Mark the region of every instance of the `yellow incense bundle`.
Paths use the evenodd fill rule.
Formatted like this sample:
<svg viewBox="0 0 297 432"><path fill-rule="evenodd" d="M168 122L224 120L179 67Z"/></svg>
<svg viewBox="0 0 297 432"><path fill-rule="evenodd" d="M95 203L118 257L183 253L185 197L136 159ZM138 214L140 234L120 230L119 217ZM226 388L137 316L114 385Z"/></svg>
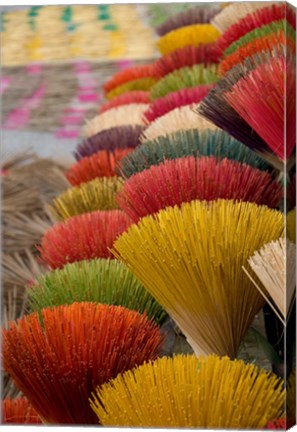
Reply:
<svg viewBox="0 0 297 432"><path fill-rule="evenodd" d="M160 38L158 42L158 46L160 51L163 56L178 49L188 46L197 46L201 44L206 44L211 43L216 41L220 35L220 33L213 25L209 24L196 24L179 28L168 33Z"/></svg>
<svg viewBox="0 0 297 432"><path fill-rule="evenodd" d="M211 202L197 201L183 204L181 208L175 207L166 209L153 216L144 217L137 225L133 225L115 241L112 253L129 268L171 316L183 332L196 353L201 354L215 353L221 355L228 354L232 359L236 356L240 343L255 315L264 304L264 299L246 276L242 269L253 252L268 242L279 238L283 232L283 216L280 212L250 203L220 200Z"/></svg>
<svg viewBox="0 0 297 432"><path fill-rule="evenodd" d="M103 177L101 178L97 178L89 182L81 184L80 186L74 187L68 189L53 200L53 203L50 209L54 216L58 220L64 220L76 215L77 215L98 210L110 210L118 208L115 197L117 193L122 188L123 180L117 177Z"/></svg>
<svg viewBox="0 0 297 432"><path fill-rule="evenodd" d="M250 364L238 360L232 361L227 357L220 358L214 355L196 358L192 355L179 355L172 358L164 357L140 366L117 377L97 390L97 396L93 395L91 406L104 426L183 428L224 429L255 429L259 430L265 427L268 421L283 415L284 399L283 381L275 376Z"/></svg>
<svg viewBox="0 0 297 432"><path fill-rule="evenodd" d="M125 93L133 91L137 91L141 90L144 91L149 91L153 85L157 82L157 79L153 77L143 77L145 78L140 78L132 81L126 82L116 87L109 91L106 95L106 99L110 100Z"/></svg>

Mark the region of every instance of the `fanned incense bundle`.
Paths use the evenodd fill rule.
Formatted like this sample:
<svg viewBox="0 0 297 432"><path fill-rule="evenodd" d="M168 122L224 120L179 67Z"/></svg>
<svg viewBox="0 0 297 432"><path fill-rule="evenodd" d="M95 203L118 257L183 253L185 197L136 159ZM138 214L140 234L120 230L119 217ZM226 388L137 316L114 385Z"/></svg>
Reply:
<svg viewBox="0 0 297 432"><path fill-rule="evenodd" d="M136 125L125 125L123 126L110 128L110 129L102 131L84 140L82 143L78 145L75 153L74 154L76 159L79 160L87 156L91 156L92 154L96 153L101 150L113 151L118 148L120 149L131 148L135 148L140 142L139 138L141 134L144 130L146 126Z"/></svg>
<svg viewBox="0 0 297 432"><path fill-rule="evenodd" d="M153 141L146 142L138 147L132 152L120 161L117 171L125 178L149 168L153 165L158 165L167 159L175 159L188 156L200 157L205 156L214 156L219 160L226 158L240 162L262 170L267 170L268 166L262 158L228 134L221 130L208 130L188 129L190 130L178 131L168 136L160 136Z"/></svg>
<svg viewBox="0 0 297 432"><path fill-rule="evenodd" d="M86 259L103 258L108 258L113 256L109 250L116 238L130 226L132 222L130 218L120 210L113 210L109 211L102 211L87 213L73 217L55 225L46 231L42 239L41 244L38 249L44 262L48 263L52 269L61 268L66 264Z"/></svg>
<svg viewBox="0 0 297 432"><path fill-rule="evenodd" d="M152 100L154 100L165 96L170 93L175 92L182 89L187 88L195 87L201 85L206 85L214 83L218 80L217 69L217 64L210 64L206 66L203 64L198 64L191 67L185 67L172 72L164 77L154 85L151 89L150 95Z"/></svg>
<svg viewBox="0 0 297 432"><path fill-rule="evenodd" d="M280 20L255 29L235 41L224 51L223 56L224 57L228 56L235 53L239 49L244 47L248 44L260 38L268 36L282 31L285 32L286 36L294 40L295 40L296 35L295 31L292 26L288 24L286 20ZM293 43L293 49L295 46ZM291 46L289 44L287 48Z"/></svg>
<svg viewBox="0 0 297 432"><path fill-rule="evenodd" d="M285 161L289 159L295 147L296 127L295 106L296 108L296 84L295 80L296 70L293 62L282 57L279 57L259 66L237 82L224 96L226 100L236 111L263 139L278 158ZM286 129L284 120L286 116Z"/></svg>
<svg viewBox="0 0 297 432"><path fill-rule="evenodd" d="M41 420L35 410L25 397L20 397L13 399L7 398L2 401L2 419L1 423L8 424L42 424Z"/></svg>
<svg viewBox="0 0 297 432"><path fill-rule="evenodd" d="M210 44L203 44L196 46L188 46L174 51L167 55L162 57L155 62L154 65L155 72L159 79L170 73L182 68L187 67L191 67L197 64L202 63L206 65L218 62L218 58L214 48L214 43Z"/></svg>
<svg viewBox="0 0 297 432"><path fill-rule="evenodd" d="M54 199L50 208L51 212L57 220L64 220L74 216L89 212L100 210L110 210L118 208L115 197L117 193L122 187L122 179L115 177L105 177L101 178L97 178L91 181L78 186L67 189L66 191L59 195Z"/></svg>
<svg viewBox="0 0 297 432"><path fill-rule="evenodd" d="M177 355L172 358L164 357L145 364L125 373L99 388L91 400L91 406L104 426L148 427L161 428L244 429L260 429L266 426L267 422L283 415L283 406L285 397L281 379L250 364L246 364L241 360L232 361L227 357L220 358L214 355L206 357L189 355Z"/></svg>
<svg viewBox="0 0 297 432"><path fill-rule="evenodd" d="M211 25L212 24L222 33L226 31L227 29L247 15L252 13L259 9L273 5L276 2L256 2L238 2L232 3L228 5L219 13L211 20Z"/></svg>
<svg viewBox="0 0 297 432"><path fill-rule="evenodd" d="M52 424L98 424L98 419L90 407L88 398L98 385L101 385L117 375L150 359L155 359L160 351L162 340L158 327L143 315L119 306L103 305L88 302L42 309L42 321L37 312L11 323L9 330L3 330L3 347L4 367L30 402L44 422Z"/></svg>
<svg viewBox="0 0 297 432"><path fill-rule="evenodd" d="M205 44L212 43L216 41L220 35L219 31L214 27L210 24L198 24L184 27L174 30L161 37L158 42L158 46L160 51L162 55L168 54L178 49L182 48L186 46L196 46L201 44Z"/></svg>
<svg viewBox="0 0 297 432"><path fill-rule="evenodd" d="M275 4L259 9L239 20L226 30L218 39L216 43L216 49L218 54L222 54L233 42L239 39L246 34L257 28L271 23L275 21L286 19L288 23L296 29L295 19L296 20L295 12L291 6L284 3L279 4Z"/></svg>
<svg viewBox="0 0 297 432"><path fill-rule="evenodd" d="M119 305L142 313L146 313L148 317L158 323L161 323L166 314L163 310L143 286L128 269L116 260L104 259L97 259L89 261L82 261L66 265L62 270L54 270L39 277L28 290L29 303L31 310L41 313L41 309L51 306L56 306L86 301L107 304Z"/></svg>
<svg viewBox="0 0 297 432"><path fill-rule="evenodd" d="M259 291L274 310L276 305L277 309L276 313L284 324L287 319L295 296L296 278L296 246L288 240L282 238L265 245L258 251L257 251L249 258L248 262L252 270L261 283L259 286L255 280L252 273L245 270L247 274L253 282Z"/></svg>
<svg viewBox="0 0 297 432"><path fill-rule="evenodd" d="M226 159L218 162L213 156L198 158L189 156L172 160L166 160L158 166L152 166L148 169L134 175L126 181L116 198L120 208L136 222L141 218L155 213L164 208L177 205L194 200L204 200L209 201L221 198L253 202L275 208L282 198L283 190L282 186L274 180L271 174L261 171L250 166Z"/></svg>
<svg viewBox="0 0 297 432"><path fill-rule="evenodd" d="M100 132L111 128L123 126L127 125L140 126L144 125L143 116L144 113L148 107L148 104L139 104L134 103L122 106L111 109L93 118L92 120L88 121L84 128L84 136L88 138Z"/></svg>
<svg viewBox="0 0 297 432"><path fill-rule="evenodd" d="M213 86L214 85L200 85L200 86L182 89L178 91L168 94L162 98L157 99L152 103L149 106L147 110L144 114L145 118L149 123L164 115L170 111L178 107L188 105L195 103L199 103L208 93Z"/></svg>
<svg viewBox="0 0 297 432"><path fill-rule="evenodd" d="M156 32L159 36L163 36L168 33L174 30L184 27L196 24L210 23L213 17L219 12L219 8L208 8L194 7L174 15L170 17L163 23L156 28Z"/></svg>
<svg viewBox="0 0 297 432"><path fill-rule="evenodd" d="M116 149L113 151L102 150L90 156L85 157L71 166L65 175L67 179L71 184L75 186L84 183L88 182L96 178L109 177L117 176L114 170L117 163L133 149L125 148L127 149Z"/></svg>
<svg viewBox="0 0 297 432"><path fill-rule="evenodd" d="M296 207L288 213L286 217L286 223L287 233L289 240L290 240L296 244Z"/></svg>
<svg viewBox="0 0 297 432"><path fill-rule="evenodd" d="M186 106L178 107L163 116L158 118L147 127L142 134L140 139L142 143L153 140L161 136L167 136L173 133L178 131L182 131L192 129L198 129L201 131L207 129L213 130L217 130L216 126L201 116L194 112L194 105L188 105Z"/></svg>
<svg viewBox="0 0 297 432"><path fill-rule="evenodd" d="M111 100L128 92L138 91L140 90L145 91L149 91L153 85L157 82L157 78L148 77L144 77L146 78L142 78L132 81L130 81L119 86L113 89L105 95L108 100Z"/></svg>
<svg viewBox="0 0 297 432"><path fill-rule="evenodd" d="M150 101L149 95L149 91L143 91L139 90L141 91L131 91L118 96L109 101L104 103L100 106L99 111L100 114L110 109L115 108L119 106L126 105L128 105L132 103L149 103Z"/></svg>
<svg viewBox="0 0 297 432"><path fill-rule="evenodd" d="M235 52L227 56L219 65L218 71L220 75L224 75L227 71L231 69L246 58L255 54L258 52L268 50L272 53L279 50L279 46L281 46L280 53L284 51L285 46L290 48L293 53L296 48L296 44L294 39L285 33L283 29L269 35L255 39L243 46L238 48Z"/></svg>
<svg viewBox="0 0 297 432"><path fill-rule="evenodd" d="M271 60L271 53L264 52L248 58L241 64L239 64L227 73L208 94L201 102L196 109L196 112L209 120L222 129L226 131L253 150L261 153L262 157L267 158L269 163L276 164L278 169L283 169L283 162L281 162L275 157L271 161L271 151L269 147L265 142L227 102L225 98L225 93L229 92L236 83L241 79L246 76L248 72L253 71L258 66Z"/></svg>
<svg viewBox="0 0 297 432"><path fill-rule="evenodd" d="M246 276L242 269L253 252L270 241L278 239L284 233L283 213L250 203L219 200L210 202L192 201L181 206L162 210L156 215L144 218L117 239L113 246L113 254L128 267L170 315L185 335L195 352L204 354L213 353L235 357L240 343L256 314L264 304L263 298Z"/></svg>
<svg viewBox="0 0 297 432"><path fill-rule="evenodd" d="M106 94L115 88L131 81L134 81L139 79L151 77L152 78L156 78L154 70L153 64L148 64L146 65L141 65L135 66L128 68L126 68L113 75L113 77L104 84L103 88Z"/></svg>

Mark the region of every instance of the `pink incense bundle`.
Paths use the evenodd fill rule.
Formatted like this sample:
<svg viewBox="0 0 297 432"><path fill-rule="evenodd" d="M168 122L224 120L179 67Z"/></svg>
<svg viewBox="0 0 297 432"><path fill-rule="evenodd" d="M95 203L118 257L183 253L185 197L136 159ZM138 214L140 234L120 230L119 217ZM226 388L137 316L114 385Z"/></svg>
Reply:
<svg viewBox="0 0 297 432"><path fill-rule="evenodd" d="M155 73L154 68L152 64L148 64L146 65L142 65L136 66L122 70L117 73L109 80L103 85L103 87L105 94L109 93L110 91L119 86L128 82L143 78L151 77L155 77Z"/></svg>
<svg viewBox="0 0 297 432"><path fill-rule="evenodd" d="M218 55L221 56L225 50L229 46L235 41L239 39L246 34L259 27L264 26L273 22L285 19L296 31L296 17L294 9L285 3L280 3L259 9L252 13L247 15L234 24L225 32L219 38L216 42L215 48ZM264 2L262 6L266 6Z"/></svg>
<svg viewBox="0 0 297 432"><path fill-rule="evenodd" d="M218 56L215 50L215 43L210 43L208 44L201 44L197 46L187 46L183 48L178 49L162 57L153 64L154 68L156 77L160 79L166 75L176 70L186 67L191 67L198 63L210 64L218 62Z"/></svg>
<svg viewBox="0 0 297 432"><path fill-rule="evenodd" d="M149 98L150 92L148 91L132 91L120 95L105 103L101 105L99 109L99 113L102 113L110 109L115 108L119 106L126 105L128 105L132 103L149 103L150 101L150 96Z"/></svg>
<svg viewBox="0 0 297 432"><path fill-rule="evenodd" d="M157 212L165 207L179 205L194 200L203 200L230 199L246 201L268 206L273 208L277 206L282 196L282 186L274 180L270 173L261 171L250 166L226 159L219 161L213 157L196 158L192 156L173 160L166 160L158 166L152 166L148 169L134 175L127 180L117 196L117 201L120 207L136 222L141 218Z"/></svg>
<svg viewBox="0 0 297 432"><path fill-rule="evenodd" d="M145 117L149 123L160 117L164 115L175 108L195 103L199 103L208 93L210 89L214 87L214 83L209 85L203 85L195 87L182 89L176 92L170 93L164 97L157 99L150 105L148 109L144 114Z"/></svg>
<svg viewBox="0 0 297 432"><path fill-rule="evenodd" d="M125 149L116 149L113 151L102 150L90 156L82 158L81 160L73 164L70 168L66 173L66 177L71 184L71 185L76 186L81 184L92 180L98 177L111 177L117 175L114 170L119 161L134 149L130 148L127 148Z"/></svg>
<svg viewBox="0 0 297 432"><path fill-rule="evenodd" d="M260 65L234 84L230 91L225 93L224 98L230 105L252 128L267 144L279 159L287 161L293 153L296 141L296 119L295 115L296 101L296 83L295 79L296 71L294 62L295 60L282 57L278 57ZM284 121L286 117L286 129Z"/></svg>
<svg viewBox="0 0 297 432"><path fill-rule="evenodd" d="M41 255L42 261L50 265L51 269L61 268L66 264L87 259L102 258L114 258L109 250L117 236L126 231L133 221L123 212L119 210L110 210L108 211L96 211L72 217L63 222L56 224L46 231L42 239L41 244L37 248Z"/></svg>

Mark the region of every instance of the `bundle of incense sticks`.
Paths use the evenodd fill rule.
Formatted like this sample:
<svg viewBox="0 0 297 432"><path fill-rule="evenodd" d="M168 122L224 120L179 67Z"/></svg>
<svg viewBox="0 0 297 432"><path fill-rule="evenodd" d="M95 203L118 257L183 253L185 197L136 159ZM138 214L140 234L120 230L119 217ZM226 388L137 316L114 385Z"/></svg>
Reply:
<svg viewBox="0 0 297 432"><path fill-rule="evenodd" d="M51 202L49 211L53 226L43 226L38 246L39 262L45 267L43 275L34 276L27 287L28 313L18 321L10 320L3 332L4 367L25 397L25 402L6 403L8 410L19 410L21 422L38 421L54 424L99 424L106 426L142 427L263 428L294 421L293 398L294 366L288 383L273 374L237 358L254 319L264 305L270 304L287 327L288 335L294 314L295 282L292 261L294 247L287 238L296 243L295 154L295 12L288 5L256 2L219 8L196 6L169 19L157 28L161 57L153 63L126 67L103 85L106 101L98 110L98 115L87 122L75 152L77 162L64 174L71 184ZM184 342L179 351L194 353L160 358L164 342L170 345L170 337L161 327L168 328L173 319ZM288 265L290 295L287 304L282 303L285 270ZM286 358L279 348L280 361ZM282 203L289 195L289 206Z"/></svg>

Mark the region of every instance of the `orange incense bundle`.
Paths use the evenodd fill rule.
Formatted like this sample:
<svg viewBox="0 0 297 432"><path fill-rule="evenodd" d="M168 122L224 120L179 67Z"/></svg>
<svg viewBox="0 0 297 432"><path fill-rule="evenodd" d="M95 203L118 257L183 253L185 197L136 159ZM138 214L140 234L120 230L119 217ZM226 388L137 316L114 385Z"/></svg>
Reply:
<svg viewBox="0 0 297 432"><path fill-rule="evenodd" d="M218 62L218 57L214 48L214 43L210 43L208 44L201 44L197 46L187 46L176 50L162 57L154 63L155 74L159 79L172 72L179 69L186 67L191 67L199 63L210 64Z"/></svg>
<svg viewBox="0 0 297 432"><path fill-rule="evenodd" d="M56 224L46 231L41 241L41 245L37 247L41 255L42 260L49 264L52 269L58 268L62 268L65 264L86 259L101 258L108 258L112 256L109 250L117 236L126 231L132 222L126 214L119 210L112 210L108 211L96 211L72 217L63 222Z"/></svg>
<svg viewBox="0 0 297 432"><path fill-rule="evenodd" d="M216 50L218 55L220 55L235 41L241 38L241 37L255 29L271 23L275 21L286 19L289 24L296 30L296 17L294 9L285 3L280 3L259 9L241 19L226 30L216 42Z"/></svg>
<svg viewBox="0 0 297 432"><path fill-rule="evenodd" d="M125 156L133 150L128 148L126 149L116 149L113 151L102 150L88 157L85 157L71 166L69 170L66 173L66 177L71 184L75 186L92 180L98 177L109 177L116 176L114 169L118 162Z"/></svg>
<svg viewBox="0 0 297 432"><path fill-rule="evenodd" d="M150 102L149 91L144 91L138 90L140 91L132 91L125 93L113 98L113 99L101 105L99 109L99 113L102 113L110 109L115 108L119 106L126 105L133 103L148 103Z"/></svg>
<svg viewBox="0 0 297 432"><path fill-rule="evenodd" d="M20 398L13 399L7 398L2 401L2 423L7 424L40 424L42 423L40 418L35 410L29 402L26 397L18 397Z"/></svg>
<svg viewBox="0 0 297 432"><path fill-rule="evenodd" d="M36 312L10 323L8 330L3 330L3 346L4 368L13 378L19 388L26 396L45 423L56 424L98 424L98 419L90 407L88 399L97 386L107 382L119 374L158 356L162 343L162 339L158 327L145 316L122 307L83 302L42 310L42 320Z"/></svg>
<svg viewBox="0 0 297 432"><path fill-rule="evenodd" d="M166 96L155 100L155 101L150 104L148 110L143 114L149 123L164 115L175 108L195 103L199 103L208 93L211 88L213 88L214 84L207 85L202 85L195 87L185 88L175 92L167 94Z"/></svg>
<svg viewBox="0 0 297 432"><path fill-rule="evenodd" d="M282 56L277 58L273 58L266 63L261 64L233 85L229 92L225 92L225 99L231 106L250 126L260 136L279 159L287 161L291 156L295 146L296 130L296 119L295 115L296 99L295 63L292 59ZM286 117L286 129L284 120Z"/></svg>
<svg viewBox="0 0 297 432"><path fill-rule="evenodd" d="M234 66L243 61L248 57L260 52L269 50L272 53L276 51L280 53L285 51L286 47L290 48L294 53L296 49L296 43L294 39L285 33L285 29L278 31L259 38L253 40L247 44L239 48L233 53L224 58L224 59L219 65L218 71L220 75L224 75L227 71L233 68Z"/></svg>
<svg viewBox="0 0 297 432"><path fill-rule="evenodd" d="M153 65L151 63L146 65L140 65L129 68L122 70L117 73L109 80L103 85L103 87L105 94L109 93L109 92L117 87L129 82L143 78L156 78Z"/></svg>
<svg viewBox="0 0 297 432"><path fill-rule="evenodd" d="M282 196L282 186L275 181L270 173L261 171L250 166L226 159L219 161L213 157L197 158L190 156L173 160L166 160L158 166L152 166L148 169L134 175L127 180L116 198L120 207L136 222L141 218L157 212L166 207L170 207L194 200L205 200L209 201L221 198L226 200L231 199L251 202L272 207L276 207Z"/></svg>

